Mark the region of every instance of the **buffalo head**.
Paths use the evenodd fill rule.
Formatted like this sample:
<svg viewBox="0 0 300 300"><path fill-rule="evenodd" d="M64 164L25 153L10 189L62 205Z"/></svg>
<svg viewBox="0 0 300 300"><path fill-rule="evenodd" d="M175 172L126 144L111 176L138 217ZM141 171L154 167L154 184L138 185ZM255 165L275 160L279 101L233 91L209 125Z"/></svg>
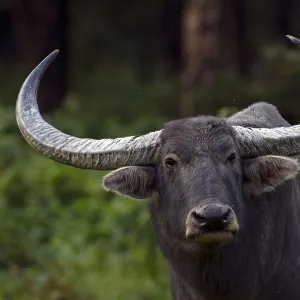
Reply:
<svg viewBox="0 0 300 300"><path fill-rule="evenodd" d="M288 156L300 154L300 125L275 128L250 128L230 125L226 120L210 117L194 117L170 122L161 130L141 136L133 136L114 139L82 139L65 134L48 124L40 115L36 96L39 83L44 72L56 55L57 50L46 58L33 70L24 83L19 93L16 110L17 121L21 132L29 144L40 153L56 161L79 168L105 170L115 170L104 178L104 188L137 199L150 199L150 209L155 228L169 241L187 249L194 248L202 244L213 244L232 241L243 225L241 221L244 212L242 202L245 194L256 194L268 192L297 174L299 169L298 162Z"/></svg>

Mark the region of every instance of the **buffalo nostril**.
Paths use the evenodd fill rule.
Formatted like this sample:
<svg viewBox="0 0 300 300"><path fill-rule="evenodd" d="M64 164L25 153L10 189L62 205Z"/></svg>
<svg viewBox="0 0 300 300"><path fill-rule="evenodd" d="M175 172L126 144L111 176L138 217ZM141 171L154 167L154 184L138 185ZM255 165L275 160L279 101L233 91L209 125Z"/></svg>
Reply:
<svg viewBox="0 0 300 300"><path fill-rule="evenodd" d="M222 222L227 223L230 221L230 212L231 212L229 208L227 206L224 210L223 214L221 218L222 218Z"/></svg>
<svg viewBox="0 0 300 300"><path fill-rule="evenodd" d="M211 204L205 206L201 208L194 209L191 213L191 217L194 223L198 226L203 229L210 230L219 230L224 228L230 222L232 218L231 217L232 213L230 208L228 206L216 204Z"/></svg>
<svg viewBox="0 0 300 300"><path fill-rule="evenodd" d="M225 217L225 218L229 216L230 210L227 206L224 210L223 216Z"/></svg>
<svg viewBox="0 0 300 300"><path fill-rule="evenodd" d="M193 211L191 215L191 216L195 221L201 225L201 224L205 224L206 220L204 215L197 211Z"/></svg>

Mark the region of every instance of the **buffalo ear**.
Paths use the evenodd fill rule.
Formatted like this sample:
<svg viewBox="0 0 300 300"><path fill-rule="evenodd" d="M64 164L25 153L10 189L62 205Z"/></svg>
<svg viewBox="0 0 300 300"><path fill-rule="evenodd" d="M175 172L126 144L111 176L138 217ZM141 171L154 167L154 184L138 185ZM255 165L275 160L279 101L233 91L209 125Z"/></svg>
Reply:
<svg viewBox="0 0 300 300"><path fill-rule="evenodd" d="M259 194L273 190L279 185L290 179L294 178L298 173L300 169L299 162L295 159L287 157L269 155L271 156L263 156L251 159L244 159L243 162L244 184L244 190L252 194Z"/></svg>
<svg viewBox="0 0 300 300"><path fill-rule="evenodd" d="M142 167L132 166L130 167L124 167L116 170L112 172L105 176L103 182L104 188L110 191L133 198L138 199L143 199L150 198L154 192L155 178L155 167Z"/></svg>

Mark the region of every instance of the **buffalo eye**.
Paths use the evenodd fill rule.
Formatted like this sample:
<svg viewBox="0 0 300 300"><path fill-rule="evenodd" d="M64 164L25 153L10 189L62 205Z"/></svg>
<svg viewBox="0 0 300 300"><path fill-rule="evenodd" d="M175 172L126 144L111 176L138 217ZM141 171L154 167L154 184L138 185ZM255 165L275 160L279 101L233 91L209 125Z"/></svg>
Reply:
<svg viewBox="0 0 300 300"><path fill-rule="evenodd" d="M236 154L235 153L231 153L227 158L226 161L229 163L234 163L236 159Z"/></svg>
<svg viewBox="0 0 300 300"><path fill-rule="evenodd" d="M167 156L164 160L164 164L167 168L172 169L177 163L178 162L175 156L171 155L173 156Z"/></svg>

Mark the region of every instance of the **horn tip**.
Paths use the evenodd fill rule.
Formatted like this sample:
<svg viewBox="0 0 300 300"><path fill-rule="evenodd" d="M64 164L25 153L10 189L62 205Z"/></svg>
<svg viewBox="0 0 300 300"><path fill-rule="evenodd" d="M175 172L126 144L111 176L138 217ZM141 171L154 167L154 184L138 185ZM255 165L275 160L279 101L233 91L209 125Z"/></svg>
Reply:
<svg viewBox="0 0 300 300"><path fill-rule="evenodd" d="M290 35L286 35L286 37L292 41L292 42L298 46L300 46L300 40Z"/></svg>
<svg viewBox="0 0 300 300"><path fill-rule="evenodd" d="M57 49L53 51L38 65L37 69L40 69L44 71L49 65L56 57L58 55L59 51L58 49Z"/></svg>
<svg viewBox="0 0 300 300"><path fill-rule="evenodd" d="M49 56L53 59L58 55L59 51L59 49L55 49Z"/></svg>

